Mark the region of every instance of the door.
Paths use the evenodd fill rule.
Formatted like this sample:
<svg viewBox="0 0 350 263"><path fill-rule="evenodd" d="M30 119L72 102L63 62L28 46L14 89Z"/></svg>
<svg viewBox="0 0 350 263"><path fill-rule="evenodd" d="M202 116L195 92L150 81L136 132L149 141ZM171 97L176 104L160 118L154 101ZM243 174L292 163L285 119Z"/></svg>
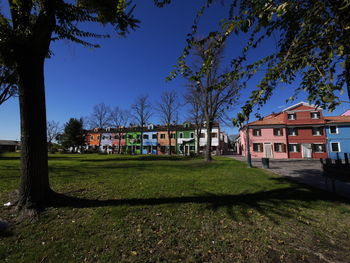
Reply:
<svg viewBox="0 0 350 263"><path fill-rule="evenodd" d="M272 155L272 147L271 143L264 143L264 152L265 158L270 158L274 157Z"/></svg>
<svg viewBox="0 0 350 263"><path fill-rule="evenodd" d="M301 145L302 151L302 157L305 158L311 158L312 156L312 145L310 144L303 144Z"/></svg>
<svg viewBox="0 0 350 263"><path fill-rule="evenodd" d="M189 154L189 147L187 144L185 147L185 155L188 156Z"/></svg>

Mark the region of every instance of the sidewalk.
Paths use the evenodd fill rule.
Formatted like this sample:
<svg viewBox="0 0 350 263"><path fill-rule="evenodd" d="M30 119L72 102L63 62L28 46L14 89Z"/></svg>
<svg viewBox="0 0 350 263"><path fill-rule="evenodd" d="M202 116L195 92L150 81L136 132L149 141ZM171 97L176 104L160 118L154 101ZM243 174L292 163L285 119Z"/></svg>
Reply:
<svg viewBox="0 0 350 263"><path fill-rule="evenodd" d="M350 182L346 182L330 179L325 176L323 172L322 166L319 160L288 159L270 159L270 171L298 182L323 190L327 191L346 198L350 199ZM252 163L253 167L262 168L261 159L252 159ZM231 156L226 156L243 162L247 162L245 157L237 155L229 155Z"/></svg>

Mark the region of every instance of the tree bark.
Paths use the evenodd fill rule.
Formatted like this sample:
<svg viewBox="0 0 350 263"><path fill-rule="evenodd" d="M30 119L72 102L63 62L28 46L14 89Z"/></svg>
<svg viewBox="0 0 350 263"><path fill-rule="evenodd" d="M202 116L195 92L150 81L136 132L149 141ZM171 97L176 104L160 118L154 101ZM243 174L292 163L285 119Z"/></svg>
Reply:
<svg viewBox="0 0 350 263"><path fill-rule="evenodd" d="M200 141L201 129L197 129L196 132L196 139L197 137L196 144L196 154L199 155L200 151L199 153L200 149Z"/></svg>
<svg viewBox="0 0 350 263"><path fill-rule="evenodd" d="M50 199L49 197L52 192L49 185L48 170L48 154L47 141L46 118L45 90L44 81L44 57L37 56L29 51L25 51L29 53L22 52L22 58L18 62L17 66L19 78L19 98L20 112L21 134L21 175L19 197L17 209L36 209L41 206Z"/></svg>
<svg viewBox="0 0 350 263"><path fill-rule="evenodd" d="M210 161L212 160L211 153L211 144L212 138L211 134L212 128L212 122L207 120L207 139L205 155L205 159L206 161Z"/></svg>
<svg viewBox="0 0 350 263"><path fill-rule="evenodd" d="M350 100L350 53L346 56L345 65L345 76L347 88L349 100Z"/></svg>
<svg viewBox="0 0 350 263"><path fill-rule="evenodd" d="M168 147L169 147L168 151L168 155L169 155L173 154L171 152L171 135L169 127L167 132L168 134Z"/></svg>

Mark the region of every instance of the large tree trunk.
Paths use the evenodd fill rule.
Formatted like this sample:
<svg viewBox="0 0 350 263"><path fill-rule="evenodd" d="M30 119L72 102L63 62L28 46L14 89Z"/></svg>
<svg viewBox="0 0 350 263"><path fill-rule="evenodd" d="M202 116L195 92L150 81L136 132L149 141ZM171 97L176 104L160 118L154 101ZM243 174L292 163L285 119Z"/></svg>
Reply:
<svg viewBox="0 0 350 263"><path fill-rule="evenodd" d="M211 150L212 134L211 135L212 127L212 122L207 120L207 139L205 155L205 160L207 161L211 161L212 159L211 154Z"/></svg>
<svg viewBox="0 0 350 263"><path fill-rule="evenodd" d="M196 142L196 154L199 155L200 151L200 139L201 129L197 129L196 132L196 140L195 138Z"/></svg>
<svg viewBox="0 0 350 263"><path fill-rule="evenodd" d="M122 137L121 133L119 133L118 142L118 154L122 153L121 152L121 148L120 150L121 144L121 135Z"/></svg>
<svg viewBox="0 0 350 263"><path fill-rule="evenodd" d="M52 193L49 185L48 170L48 154L47 142L45 92L44 79L44 59L34 53L26 55L23 51L22 58L18 61L19 87L19 99L20 111L21 133L21 175L19 197L17 209L23 210L35 210L49 200ZM24 51L29 53L31 51Z"/></svg>

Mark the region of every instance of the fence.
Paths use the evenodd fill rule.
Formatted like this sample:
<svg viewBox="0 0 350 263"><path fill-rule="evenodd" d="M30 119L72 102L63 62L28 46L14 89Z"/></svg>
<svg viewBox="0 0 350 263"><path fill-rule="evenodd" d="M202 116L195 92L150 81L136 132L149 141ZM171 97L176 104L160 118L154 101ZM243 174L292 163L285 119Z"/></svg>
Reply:
<svg viewBox="0 0 350 263"><path fill-rule="evenodd" d="M323 170L327 175L328 176L338 180L345 181L349 181L350 183L350 170L349 155L348 153L344 153L344 160L343 160L339 158L339 154L337 154L337 159L333 160L329 158L325 159L320 159L321 162L323 167Z"/></svg>

